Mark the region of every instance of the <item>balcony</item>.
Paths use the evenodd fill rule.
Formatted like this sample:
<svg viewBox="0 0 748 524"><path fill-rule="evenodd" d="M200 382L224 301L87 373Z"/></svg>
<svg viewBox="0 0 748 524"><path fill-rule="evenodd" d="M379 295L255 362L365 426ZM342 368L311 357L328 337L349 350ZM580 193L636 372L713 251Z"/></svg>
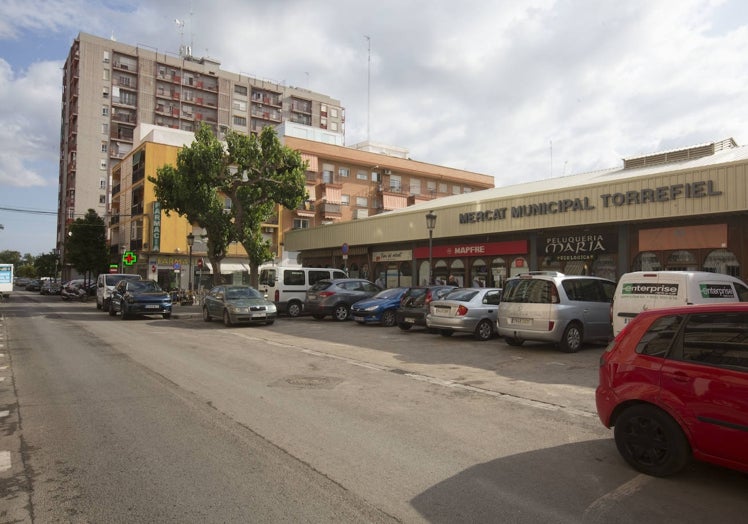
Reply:
<svg viewBox="0 0 748 524"><path fill-rule="evenodd" d="M342 218L341 208L341 204L334 204L325 202L320 205L324 219L325 218L339 219Z"/></svg>
<svg viewBox="0 0 748 524"><path fill-rule="evenodd" d="M303 217L314 217L316 213L316 207L314 202L310 201L304 201L301 205L296 208L295 211L296 216Z"/></svg>

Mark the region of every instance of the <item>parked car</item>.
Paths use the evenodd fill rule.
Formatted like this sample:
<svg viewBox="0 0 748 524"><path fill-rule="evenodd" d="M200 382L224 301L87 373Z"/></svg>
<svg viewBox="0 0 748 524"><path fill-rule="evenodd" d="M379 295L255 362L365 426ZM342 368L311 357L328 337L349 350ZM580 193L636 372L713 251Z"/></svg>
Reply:
<svg viewBox="0 0 748 524"><path fill-rule="evenodd" d="M617 285L614 281L592 276L575 276L552 272L530 272L506 280L498 315L498 332L510 346L520 346L526 340L555 343L562 352L577 352L585 342L608 342L613 338L610 315L611 302Z"/></svg>
<svg viewBox="0 0 748 524"><path fill-rule="evenodd" d="M347 278L346 273L339 269L327 268L313 268L297 266L273 266L260 267L258 290L275 303L279 312L286 313L291 317L297 317L302 314L305 297L309 288L317 282L324 279Z"/></svg>
<svg viewBox="0 0 748 524"><path fill-rule="evenodd" d="M389 327L395 326L396 322L396 311L399 306L401 298L408 288L406 287L397 287L383 290L371 297L358 301L351 306L351 316L356 322L363 323L380 323L384 326Z"/></svg>
<svg viewBox="0 0 748 524"><path fill-rule="evenodd" d="M225 326L229 327L235 324L245 323L249 324L258 323L269 325L273 324L277 316L277 309L275 303L266 299L264 295L252 287L244 285L220 285L211 289L203 299L202 310L203 320L207 322L217 318L222 319Z"/></svg>
<svg viewBox="0 0 748 524"><path fill-rule="evenodd" d="M402 330L409 330L415 325L426 327L426 316L428 313L430 303L434 300L438 300L456 288L456 286L448 285L435 285L433 286L418 286L410 287L403 296L396 312L396 320L398 327Z"/></svg>
<svg viewBox="0 0 748 524"><path fill-rule="evenodd" d="M95 286L96 304L97 309L108 311L110 310L109 304L114 288L121 280L126 279L141 280L141 276L137 274L109 273L103 273L98 275Z"/></svg>
<svg viewBox="0 0 748 524"><path fill-rule="evenodd" d="M638 471L655 476L667 476L682 470L692 458L748 472L748 340L748 302L683 306L643 311L630 321L609 346L601 358L596 399L598 416L606 427L613 427L616 445L623 458Z"/></svg>
<svg viewBox="0 0 748 524"><path fill-rule="evenodd" d="M113 291L109 303L109 315L114 316L119 312L123 320L136 316L156 314L161 314L164 319L170 319L172 310L172 302L171 295L163 290L154 280L136 280L126 279L118 282Z"/></svg>
<svg viewBox="0 0 748 524"><path fill-rule="evenodd" d="M426 324L428 328L438 330L442 336L451 336L455 331L472 333L476 339L483 341L491 339L495 335L498 310L502 292L501 288L457 288L446 295L443 299L431 302L429 312L426 317Z"/></svg>
<svg viewBox="0 0 748 524"><path fill-rule="evenodd" d="M365 279L348 278L342 279L326 279L319 281L307 290L303 311L310 313L316 319L321 319L328 315L332 315L335 320L340 321L348 319L351 306L359 300L373 296L382 290L379 286Z"/></svg>
<svg viewBox="0 0 748 524"><path fill-rule="evenodd" d="M28 281L25 286L25 290L30 291L40 291L42 282L38 279L33 279L29 281Z"/></svg>
<svg viewBox="0 0 748 524"><path fill-rule="evenodd" d="M40 290L40 294L45 295L60 295L62 286L58 280L51 279L47 279L42 282Z"/></svg>

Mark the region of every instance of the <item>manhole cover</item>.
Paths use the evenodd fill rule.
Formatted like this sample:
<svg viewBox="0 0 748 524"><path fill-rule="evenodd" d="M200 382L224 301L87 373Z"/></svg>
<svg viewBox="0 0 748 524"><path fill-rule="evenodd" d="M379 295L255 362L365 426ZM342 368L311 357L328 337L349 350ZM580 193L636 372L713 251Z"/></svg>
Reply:
<svg viewBox="0 0 748 524"><path fill-rule="evenodd" d="M289 376L276 383L275 385L285 385L298 388L308 388L331 389L342 381L342 379L337 377L317 376Z"/></svg>

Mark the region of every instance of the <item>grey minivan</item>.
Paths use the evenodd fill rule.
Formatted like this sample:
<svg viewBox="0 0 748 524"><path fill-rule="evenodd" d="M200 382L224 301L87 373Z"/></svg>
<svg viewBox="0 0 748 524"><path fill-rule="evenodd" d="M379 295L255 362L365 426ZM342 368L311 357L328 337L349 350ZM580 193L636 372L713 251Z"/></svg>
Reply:
<svg viewBox="0 0 748 524"><path fill-rule="evenodd" d="M612 338L612 326L610 318L610 309L616 286L615 282L600 277L566 275L554 272L530 272L506 280L502 300L499 304L497 326L499 335L510 345L519 346L526 340L555 343L561 351L570 353L578 351L583 343L596 341L606 343Z"/></svg>

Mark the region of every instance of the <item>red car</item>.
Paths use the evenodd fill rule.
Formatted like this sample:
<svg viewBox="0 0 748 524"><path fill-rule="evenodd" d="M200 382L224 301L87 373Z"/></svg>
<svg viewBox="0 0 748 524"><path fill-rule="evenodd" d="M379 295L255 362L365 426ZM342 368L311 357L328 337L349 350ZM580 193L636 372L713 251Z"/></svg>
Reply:
<svg viewBox="0 0 748 524"><path fill-rule="evenodd" d="M743 471L748 471L748 303L694 305L645 311L637 315L619 334L601 357L596 401L599 418L606 427L613 427L616 445L623 458L634 468L649 475L666 476L682 470L692 458Z"/></svg>

